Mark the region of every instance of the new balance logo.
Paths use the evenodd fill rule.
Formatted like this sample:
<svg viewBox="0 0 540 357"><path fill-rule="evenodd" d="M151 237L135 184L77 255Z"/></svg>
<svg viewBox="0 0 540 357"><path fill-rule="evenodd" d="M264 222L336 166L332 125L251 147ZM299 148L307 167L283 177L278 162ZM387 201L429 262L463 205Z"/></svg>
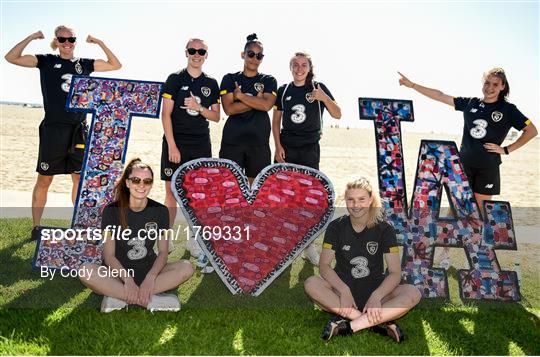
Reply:
<svg viewBox="0 0 540 357"><path fill-rule="evenodd" d="M350 251L350 246L348 245L344 245L342 248L342 250L349 251Z"/></svg>
<svg viewBox="0 0 540 357"><path fill-rule="evenodd" d="M489 189L493 188L493 184L488 184L484 187L488 189Z"/></svg>
<svg viewBox="0 0 540 357"><path fill-rule="evenodd" d="M189 86L185 86L181 87L181 90L188 90L189 88Z"/></svg>
<svg viewBox="0 0 540 357"><path fill-rule="evenodd" d="M62 64L58 63L59 64L55 64L53 68L58 69L62 67Z"/></svg>
<svg viewBox="0 0 540 357"><path fill-rule="evenodd" d="M287 101L291 100L291 96L289 96L285 98L285 101Z"/></svg>
<svg viewBox="0 0 540 357"><path fill-rule="evenodd" d="M476 108L471 108L470 112L473 113L475 113L479 110Z"/></svg>

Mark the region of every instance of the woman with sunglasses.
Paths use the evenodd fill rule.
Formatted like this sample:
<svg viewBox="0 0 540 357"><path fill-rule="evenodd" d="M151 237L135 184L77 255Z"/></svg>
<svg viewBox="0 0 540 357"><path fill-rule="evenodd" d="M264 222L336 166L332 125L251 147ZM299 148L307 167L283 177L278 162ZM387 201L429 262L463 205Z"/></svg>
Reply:
<svg viewBox="0 0 540 357"><path fill-rule="evenodd" d="M454 97L444 93L439 90L426 87L412 81L400 73L399 84L412 89L429 98L446 104L463 113L464 119L463 135L460 150L460 157L463 167L475 196L479 209L483 211L483 202L492 199L493 195L500 195L500 173L501 155L509 155L537 136L538 132L534 124L513 105L507 101L510 91L510 87L505 73L502 68L493 68L483 74L482 98L472 97ZM523 132L522 135L514 142L505 147L501 146L509 131L512 127ZM445 247L441 261L441 266L446 269L450 268L449 249Z"/></svg>
<svg viewBox="0 0 540 357"><path fill-rule="evenodd" d="M165 82L163 93L162 121L164 132L161 161L161 180L165 181L165 204L169 209L171 226L173 226L177 210L177 203L172 191L170 182L173 174L179 166L191 160L212 156L208 121L220 122L220 108L219 87L217 81L202 71L203 64L208 56L208 48L204 40L193 38L186 43L185 55L187 59L187 67L170 75ZM193 239L188 239L187 246L192 256L198 257L202 252Z"/></svg>
<svg viewBox="0 0 540 357"><path fill-rule="evenodd" d="M276 162L287 162L310 167L319 170L320 150L319 142L322 131L322 115L325 108L335 120L341 118L341 111L327 87L322 82L313 82L314 74L311 56L304 52L298 52L291 58L289 66L293 77L293 81L280 87L277 92L277 98L273 113L272 130L276 149L274 158ZM316 266L319 262L319 255L313 243L304 252L305 256Z"/></svg>
<svg viewBox="0 0 540 357"><path fill-rule="evenodd" d="M105 240L103 252L104 262L108 268L91 264L83 264L78 272L82 282L96 293L104 296L101 307L101 312L109 312L123 308L130 304L138 305L153 311L178 311L181 305L176 295L159 293L175 288L193 276L194 270L190 262L185 260L167 263L168 255L169 212L166 206L148 198L153 182L153 170L138 158L129 162L115 187L115 201L105 207L102 216L102 234ZM153 250L157 239L158 254Z"/></svg>
<svg viewBox="0 0 540 357"><path fill-rule="evenodd" d="M229 116L223 130L221 147L219 157L232 160L244 169L251 185L256 175L265 167L271 163L271 153L269 145L269 140L271 128L268 112L275 103L276 97L277 82L273 76L259 73L258 69L264 57L262 44L258 39L256 34L252 34L247 37L247 41L240 56L244 61L243 71L225 75L221 81L220 91L224 111Z"/></svg>
<svg viewBox="0 0 540 357"><path fill-rule="evenodd" d="M65 108L72 75L88 75L94 71L98 72L116 70L122 67L120 62L108 47L100 40L89 35L86 40L88 43L97 44L105 54L108 60L79 58L75 57L74 52L77 42L74 30L65 26L58 26L54 32L55 36L51 43L52 50L58 49L58 54L35 55L27 54L23 55L24 50L32 40L44 39L44 35L40 30L30 35L11 49L5 56L6 60L13 64L24 67L36 67L40 70L41 86L45 115L39 127L39 153L36 170L38 174L32 197L32 214L34 228L39 225L47 197L48 190L55 175L62 174L70 174L73 182L72 191L72 202L76 197L84 153L85 140L87 129L85 121L86 113L67 112ZM32 232L34 240L38 238L33 235L38 232L35 228Z"/></svg>

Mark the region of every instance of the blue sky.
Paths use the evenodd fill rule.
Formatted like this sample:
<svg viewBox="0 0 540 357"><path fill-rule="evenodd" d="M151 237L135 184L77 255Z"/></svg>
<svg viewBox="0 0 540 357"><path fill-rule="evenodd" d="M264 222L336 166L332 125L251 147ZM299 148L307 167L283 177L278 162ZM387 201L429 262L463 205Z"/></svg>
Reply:
<svg viewBox="0 0 540 357"><path fill-rule="evenodd" d="M264 44L266 56L260 68L261 72L274 75L280 84L292 80L287 64L293 52L303 50L312 54L317 78L328 86L343 110L342 126L372 127L370 123L360 122L358 116L357 97L362 96L413 99L417 121L405 124L404 130L460 133L462 125L462 116L443 104L436 103L398 85L397 69L408 75L412 80L456 96L481 96L481 78L483 71L495 66L505 67L511 86L511 99L536 125L539 112L539 41L538 2L372 2L264 2L260 3L246 2L225 3L211 2L119 2L109 3L87 2L1 2L1 49L3 54L30 33L41 30L45 33L46 40L35 41L28 46L26 53L48 53L54 27L62 23L75 27L79 41L76 54L81 57L104 58L98 47L81 41L89 34L104 40L122 61L123 69L105 74L109 77L164 81L168 74L185 66L184 45L188 38L196 36L206 39L209 45L209 57L203 69L219 81L225 73L242 70L240 55L247 34L255 31ZM38 70L19 68L1 60L0 100L41 103Z"/></svg>

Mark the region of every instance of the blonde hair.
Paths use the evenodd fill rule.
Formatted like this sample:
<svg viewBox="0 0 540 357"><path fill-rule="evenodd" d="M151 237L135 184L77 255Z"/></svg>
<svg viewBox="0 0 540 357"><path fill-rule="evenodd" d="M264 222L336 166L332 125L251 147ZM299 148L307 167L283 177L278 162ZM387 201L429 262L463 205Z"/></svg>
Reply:
<svg viewBox="0 0 540 357"><path fill-rule="evenodd" d="M195 42L201 42L206 50L208 50L208 47L205 41L205 40L198 38L190 38L187 42L185 48L187 49L189 47L190 43Z"/></svg>
<svg viewBox="0 0 540 357"><path fill-rule="evenodd" d="M345 197L348 190L353 189L362 189L366 191L372 199L372 200L368 214L367 225L368 229L373 227L383 220L383 211L381 206L381 202L378 194L374 194L373 188L370 182L364 177L359 178L346 184Z"/></svg>
<svg viewBox="0 0 540 357"><path fill-rule="evenodd" d="M58 47L55 40L58 35L59 32L63 30L67 30L71 32L74 36L75 34L75 33L73 29L64 25L60 25L55 28L54 33L55 38L51 41L50 46L53 50L56 50Z"/></svg>

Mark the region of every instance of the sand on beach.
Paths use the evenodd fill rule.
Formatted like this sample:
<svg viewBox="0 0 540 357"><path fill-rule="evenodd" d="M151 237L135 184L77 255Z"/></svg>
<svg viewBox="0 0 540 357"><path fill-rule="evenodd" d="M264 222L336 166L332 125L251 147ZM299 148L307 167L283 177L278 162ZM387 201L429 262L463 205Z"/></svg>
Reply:
<svg viewBox="0 0 540 357"><path fill-rule="evenodd" d="M36 175L35 171L38 152L38 128L43 115L43 108L26 108L16 105L0 105L0 190L32 191ZM375 183L377 174L374 129L335 128L325 127L321 145L321 170L330 178L338 195L341 195L347 182L360 176L366 176ZM540 186L538 178L540 174L540 139L537 138L508 157L503 157L501 172L502 181L501 194L495 199L510 202L512 207L514 220L516 225L540 226ZM158 179L161 153L162 128L160 119L144 118L135 117L132 123L127 155L127 159L137 156L152 166ZM410 202L419 146L422 139L445 140L455 141L459 146L461 136L449 134L419 133L409 131L415 123L406 123L402 126L408 199ZM67 175L55 176L50 192L69 193L71 189L71 178ZM219 123L210 123L213 156L218 157L220 141L224 120ZM157 180L150 196L159 201L164 201L164 182ZM274 150L273 139L270 146Z"/></svg>

